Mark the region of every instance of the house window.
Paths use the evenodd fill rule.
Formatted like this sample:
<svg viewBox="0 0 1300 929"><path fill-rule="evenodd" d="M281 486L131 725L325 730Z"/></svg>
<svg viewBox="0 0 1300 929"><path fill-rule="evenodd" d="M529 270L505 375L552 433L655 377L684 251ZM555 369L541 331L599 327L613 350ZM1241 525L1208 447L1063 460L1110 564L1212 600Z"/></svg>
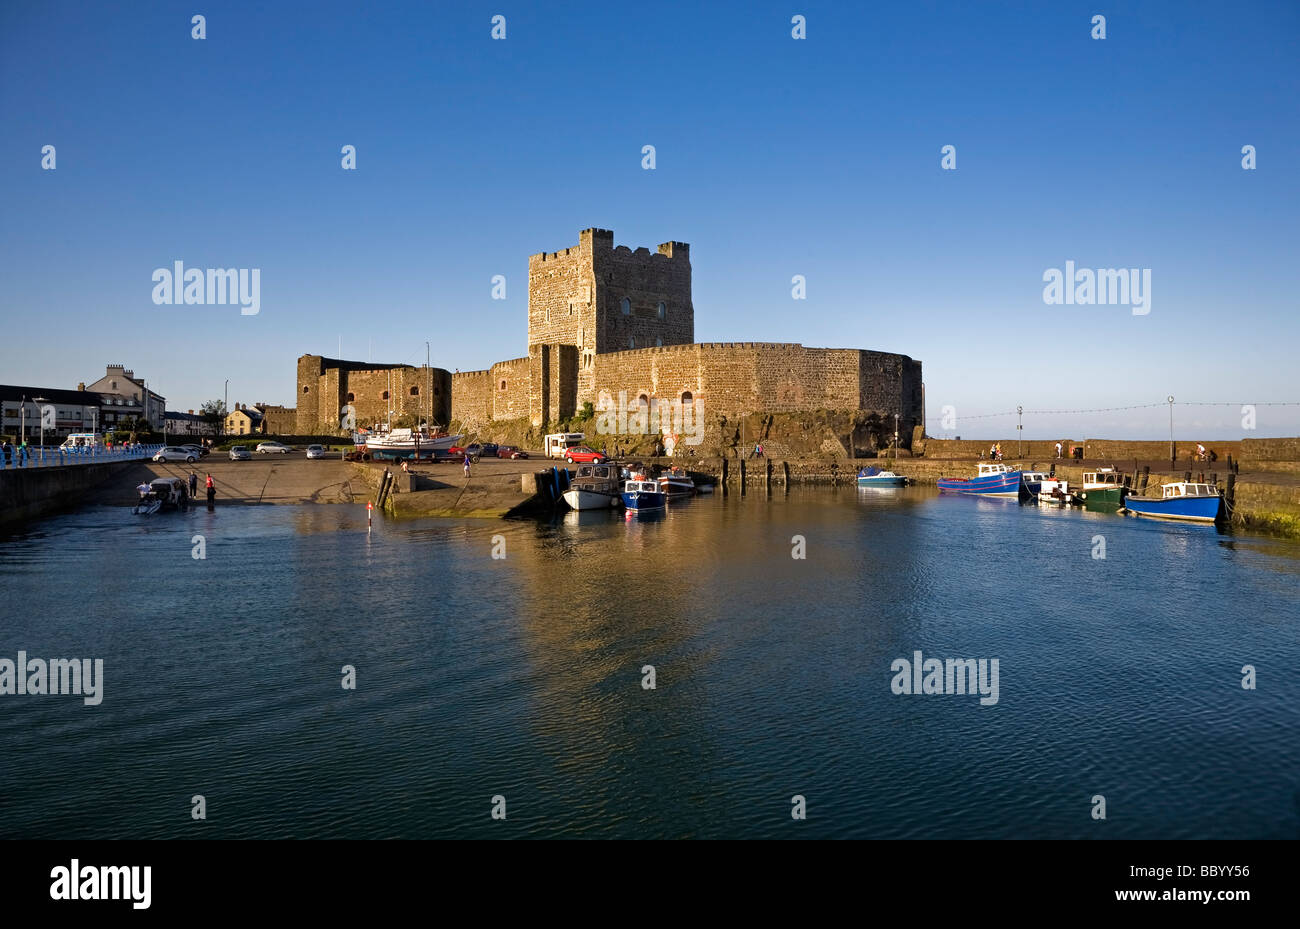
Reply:
<svg viewBox="0 0 1300 929"><path fill-rule="evenodd" d="M630 301L626 296L620 300L620 308L623 315L630 315L631 311Z"/></svg>
<svg viewBox="0 0 1300 929"><path fill-rule="evenodd" d="M118 385L116 381L112 381L111 384L111 389L115 391L118 387Z"/></svg>
<svg viewBox="0 0 1300 929"><path fill-rule="evenodd" d="M666 304L663 302L659 302L657 308L657 314L659 319L662 320L666 318Z"/></svg>

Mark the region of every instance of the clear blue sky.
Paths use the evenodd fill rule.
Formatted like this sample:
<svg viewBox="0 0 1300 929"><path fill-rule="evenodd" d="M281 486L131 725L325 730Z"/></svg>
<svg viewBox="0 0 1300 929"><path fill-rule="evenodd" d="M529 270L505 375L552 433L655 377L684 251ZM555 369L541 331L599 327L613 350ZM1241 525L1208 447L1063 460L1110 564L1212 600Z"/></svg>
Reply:
<svg viewBox="0 0 1300 929"><path fill-rule="evenodd" d="M954 405L964 436L1013 435L1014 419L963 419L1001 410L1110 407L1163 401L1299 401L1300 6L1295 3L991 3L809 4L558 3L8 3L0 6L0 382L64 388L97 378L111 361L130 365L181 410L219 396L228 377L231 401L294 403L296 356L309 352L373 360L422 363L429 339L435 365L468 371L526 353L527 255L575 244L581 227L613 228L617 244L692 243L697 341L763 340L896 351L923 360L932 435L942 406ZM261 314L243 317L236 306L154 306L151 272L180 258L189 267L261 268ZM1151 314L1136 317L1125 306L1044 306L1042 274L1070 260L1081 268L1152 268ZM1083 416L1026 416L1026 436L1163 436L1168 412L1160 408ZM1179 408L1179 433L1241 436L1234 407ZM1300 434L1300 407L1260 407L1257 435ZM342 145L357 146L358 171L340 169ZM940 170L941 146L957 146L957 171ZM791 39L791 14L807 16L807 40ZM508 300L491 300L492 275L507 276ZM806 275L808 300L791 300L792 275ZM494 13L507 16L507 40L489 38ZM190 39L192 14L207 16L207 39ZM57 170L40 170L44 144L57 146ZM641 170L641 147L657 146L657 170ZM1093 14L1107 16L1107 39L1090 39ZM1257 147L1258 170L1241 170L1244 144Z"/></svg>

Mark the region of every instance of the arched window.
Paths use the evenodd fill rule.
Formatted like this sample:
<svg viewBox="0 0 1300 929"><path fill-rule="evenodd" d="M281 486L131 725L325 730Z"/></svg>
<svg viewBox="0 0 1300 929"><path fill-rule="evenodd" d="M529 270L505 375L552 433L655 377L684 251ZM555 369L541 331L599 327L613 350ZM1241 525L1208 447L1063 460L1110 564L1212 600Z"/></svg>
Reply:
<svg viewBox="0 0 1300 929"><path fill-rule="evenodd" d="M681 396L681 401L683 406L692 405L693 403L693 395L691 391L684 391Z"/></svg>
<svg viewBox="0 0 1300 929"><path fill-rule="evenodd" d="M346 399L349 404L355 401L355 395L353 392L349 392Z"/></svg>
<svg viewBox="0 0 1300 929"><path fill-rule="evenodd" d="M637 404L641 407L648 407L649 403L648 398L646 394L643 393L638 396Z"/></svg>
<svg viewBox="0 0 1300 929"><path fill-rule="evenodd" d="M308 386L304 386L303 389L303 393L305 394L309 393L310 388Z"/></svg>
<svg viewBox="0 0 1300 929"><path fill-rule="evenodd" d="M629 349L636 349L636 343L635 336L629 336Z"/></svg>
<svg viewBox="0 0 1300 929"><path fill-rule="evenodd" d="M656 343L655 343L657 347L662 347L663 343L662 338L656 338Z"/></svg>
<svg viewBox="0 0 1300 929"><path fill-rule="evenodd" d="M666 304L663 302L659 302L657 308L657 314L659 319L662 320L666 318Z"/></svg>
<svg viewBox="0 0 1300 929"><path fill-rule="evenodd" d="M623 297L620 301L620 308L623 315L631 315L631 310L630 301L628 297Z"/></svg>
<svg viewBox="0 0 1300 929"><path fill-rule="evenodd" d="M503 378L500 382L500 390L505 391L507 388L507 381Z"/></svg>
<svg viewBox="0 0 1300 929"><path fill-rule="evenodd" d="M420 391L418 385L410 387L410 396L418 396Z"/></svg>

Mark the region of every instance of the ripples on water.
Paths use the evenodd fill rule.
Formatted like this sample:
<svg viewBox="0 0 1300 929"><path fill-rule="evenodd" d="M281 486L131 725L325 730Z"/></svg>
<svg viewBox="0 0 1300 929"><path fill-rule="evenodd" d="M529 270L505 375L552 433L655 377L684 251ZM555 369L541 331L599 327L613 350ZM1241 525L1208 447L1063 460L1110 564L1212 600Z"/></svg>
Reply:
<svg viewBox="0 0 1300 929"><path fill-rule="evenodd" d="M1099 514L904 492L795 489L790 495L700 498L653 519L576 512L550 522L377 521L368 537L363 507L234 507L141 519L115 507L84 510L0 540L0 657L104 657L105 702L90 708L74 697L0 696L0 833L28 837L294 836L1015 837L1299 837L1300 545ZM973 696L894 696L890 663L919 649L929 658L999 658L1000 702L986 708ZM190 821L190 797L207 797L208 821ZM791 821L791 795L807 797L808 821ZM1105 794L1108 820L1092 822L1090 797ZM1257 666L1258 690L1241 689L1241 666ZM492 796L506 796L507 822L489 818ZM357 667L357 690L340 688L342 665ZM207 560L191 558L192 535L206 536ZM656 666L657 690L641 689L644 664ZM791 559L793 535L806 538L806 560ZM1096 534L1106 536L1107 559L1091 557ZM494 535L505 537L506 559L491 559Z"/></svg>

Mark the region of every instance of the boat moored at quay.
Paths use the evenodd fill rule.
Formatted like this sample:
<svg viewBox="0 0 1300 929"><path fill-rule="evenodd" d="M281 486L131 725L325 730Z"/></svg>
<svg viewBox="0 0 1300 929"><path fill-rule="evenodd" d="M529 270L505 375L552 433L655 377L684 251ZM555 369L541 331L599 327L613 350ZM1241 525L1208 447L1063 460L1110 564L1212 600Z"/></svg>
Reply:
<svg viewBox="0 0 1300 929"><path fill-rule="evenodd" d="M973 478L940 478L937 483L940 492L1018 499L1025 491L1021 469L1012 470L1002 463L980 463L978 467L978 474Z"/></svg>
<svg viewBox="0 0 1300 929"><path fill-rule="evenodd" d="M631 479L625 482L621 496L622 502L629 513L646 512L665 509L667 501L667 494L660 490L658 482L653 480L641 480Z"/></svg>
<svg viewBox="0 0 1300 929"><path fill-rule="evenodd" d="M883 471L874 466L859 469L856 481L858 487L887 487L904 486L907 482L907 478L887 470Z"/></svg>
<svg viewBox="0 0 1300 929"><path fill-rule="evenodd" d="M1084 472L1081 488L1078 493L1079 499L1088 504L1121 504L1128 490L1123 481L1123 474L1110 467L1102 467L1094 471Z"/></svg>
<svg viewBox="0 0 1300 929"><path fill-rule="evenodd" d="M615 506L620 500L620 490L621 478L619 465L606 463L580 466L568 489L563 492L562 497L572 510L608 509Z"/></svg>
<svg viewBox="0 0 1300 929"><path fill-rule="evenodd" d="M1219 515L1222 499L1216 486L1206 483L1180 481L1162 485L1160 496L1149 496L1130 494L1125 498L1125 508L1119 512L1137 516L1208 524L1215 522Z"/></svg>

